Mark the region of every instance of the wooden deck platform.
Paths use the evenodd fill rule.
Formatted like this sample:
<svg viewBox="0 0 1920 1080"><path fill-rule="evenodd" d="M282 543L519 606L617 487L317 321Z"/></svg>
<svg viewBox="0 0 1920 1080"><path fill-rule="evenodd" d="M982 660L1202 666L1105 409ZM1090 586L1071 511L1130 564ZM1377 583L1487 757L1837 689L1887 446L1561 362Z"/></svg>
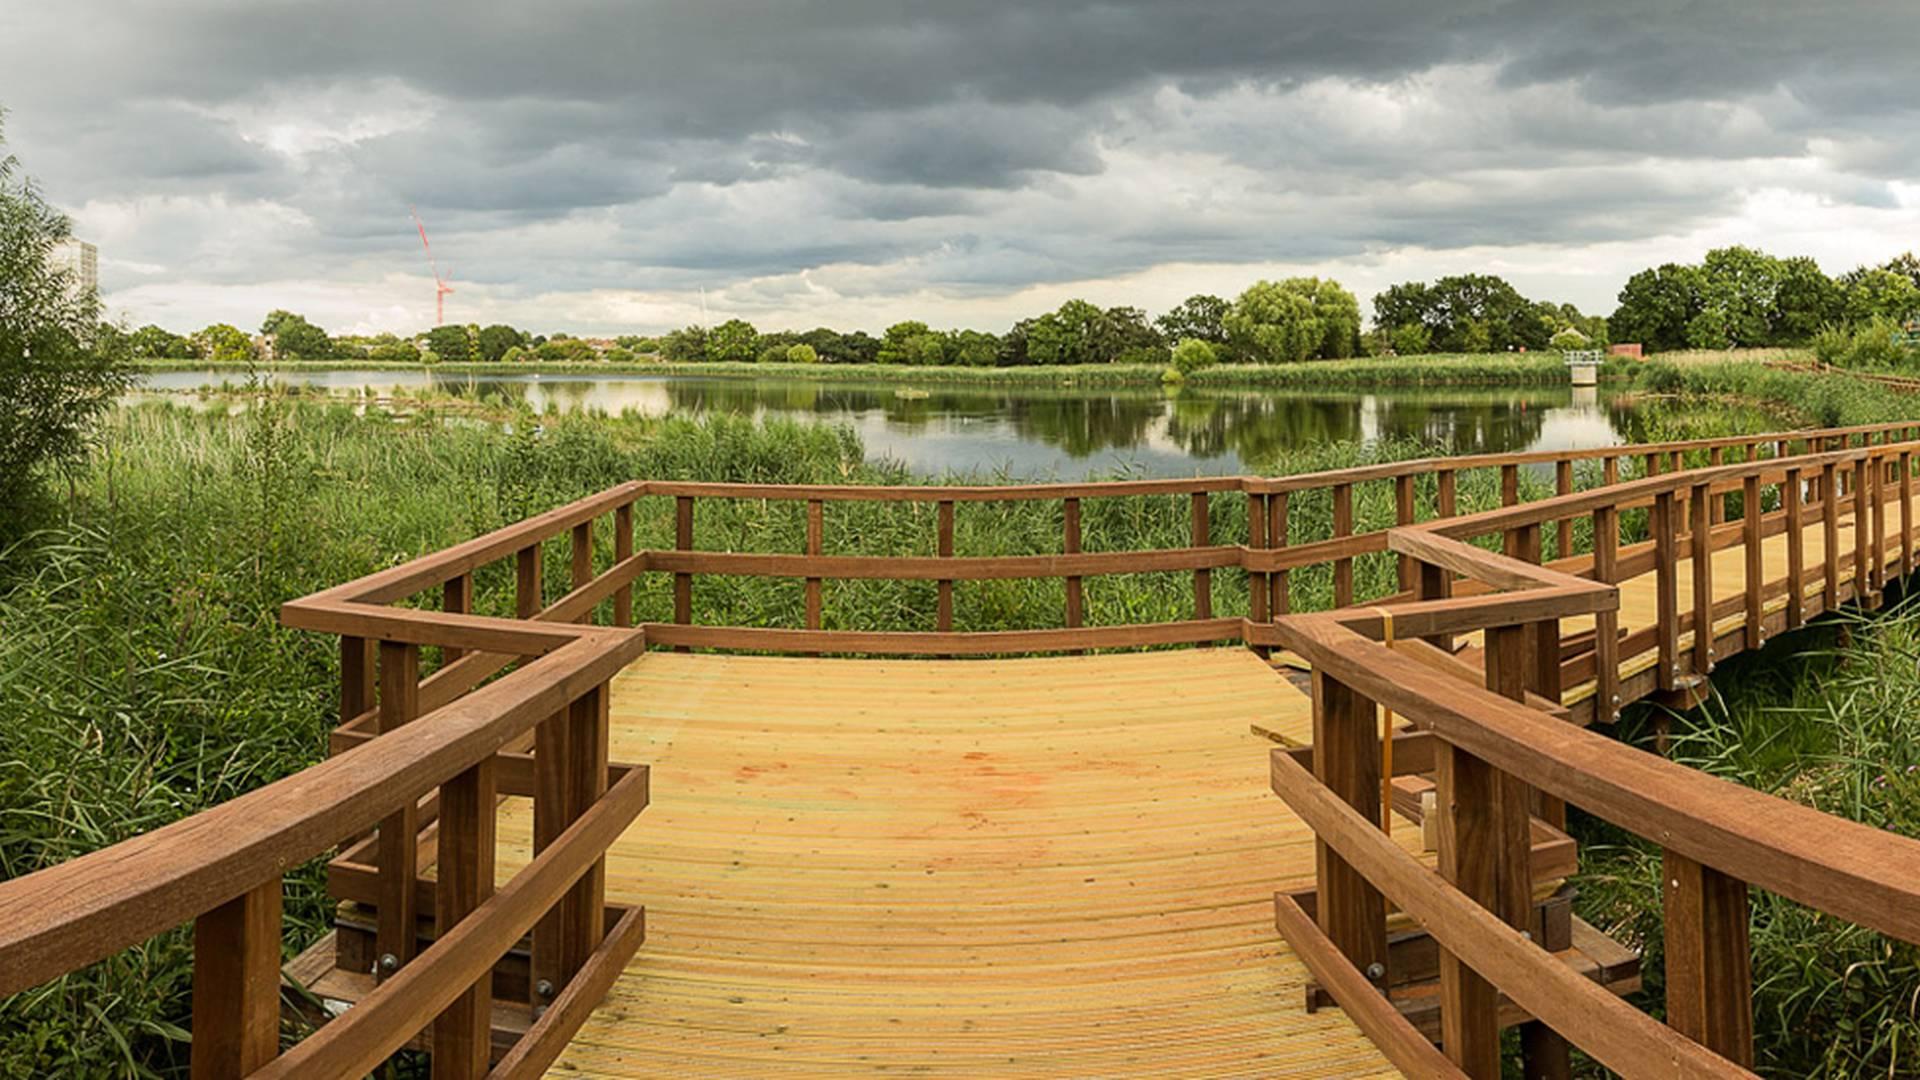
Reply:
<svg viewBox="0 0 1920 1080"><path fill-rule="evenodd" d="M1353 1077L1395 1074L1339 1010L1303 1011L1305 972L1273 930L1272 893L1281 883L1313 874L1313 836L1270 791L1265 741L1248 733L1256 719L1307 736L1307 700L1245 648L981 662L825 660L649 653L614 683L612 756L654 763L654 804L609 854L609 900L646 903L650 938L556 1067L553 1076L983 1075ZM528 858L528 808L518 799L501 813L503 874Z"/></svg>

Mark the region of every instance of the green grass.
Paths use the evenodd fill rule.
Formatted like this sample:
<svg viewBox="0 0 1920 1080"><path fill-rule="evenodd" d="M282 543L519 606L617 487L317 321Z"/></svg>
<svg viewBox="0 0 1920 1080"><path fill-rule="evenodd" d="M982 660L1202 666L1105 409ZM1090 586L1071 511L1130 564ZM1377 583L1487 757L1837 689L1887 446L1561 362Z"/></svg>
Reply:
<svg viewBox="0 0 1920 1080"><path fill-rule="evenodd" d="M1920 398L1840 373L1795 372L1751 363L1710 363L1679 365L1653 361L1642 364L1620 364L1615 367L1631 371L1634 387L1650 393L1668 394L1697 399L1720 399L1768 402L1785 409L1802 424L1813 426L1855 426L1920 417Z"/></svg>

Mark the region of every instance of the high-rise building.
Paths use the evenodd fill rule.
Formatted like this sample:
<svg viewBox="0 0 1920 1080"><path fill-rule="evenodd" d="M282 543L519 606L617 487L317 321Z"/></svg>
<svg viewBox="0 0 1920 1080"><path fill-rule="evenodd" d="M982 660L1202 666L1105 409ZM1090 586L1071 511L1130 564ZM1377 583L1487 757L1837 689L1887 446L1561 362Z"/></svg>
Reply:
<svg viewBox="0 0 1920 1080"><path fill-rule="evenodd" d="M51 261L55 267L65 269L71 274L75 289L98 294L98 250L95 244L73 238L69 238L56 245L52 252Z"/></svg>

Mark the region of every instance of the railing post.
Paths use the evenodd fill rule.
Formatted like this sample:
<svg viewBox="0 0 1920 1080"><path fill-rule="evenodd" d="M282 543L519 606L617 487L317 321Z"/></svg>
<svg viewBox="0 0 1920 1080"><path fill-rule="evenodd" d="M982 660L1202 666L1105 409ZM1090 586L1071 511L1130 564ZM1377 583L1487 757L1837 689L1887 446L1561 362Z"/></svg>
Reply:
<svg viewBox="0 0 1920 1080"><path fill-rule="evenodd" d="M1914 525L1913 506L1914 492L1911 451L1903 450L1898 457L1898 492L1900 501L1901 543L1901 574L1904 579L1914 572Z"/></svg>
<svg viewBox="0 0 1920 1080"><path fill-rule="evenodd" d="M191 1066L191 1080L238 1080L273 1060L279 1054L282 881L276 876L196 918L194 929Z"/></svg>
<svg viewBox="0 0 1920 1080"><path fill-rule="evenodd" d="M473 596L473 580L470 573L450 578L444 583L442 608L445 613L471 614ZM441 653L443 665L455 663L464 655L463 650L452 646L442 646Z"/></svg>
<svg viewBox="0 0 1920 1080"><path fill-rule="evenodd" d="M807 504L805 548L807 556L818 558L824 553L824 505L821 499L810 499ZM823 581L820 577L807 577L804 584L805 628L809 630L820 630L822 625Z"/></svg>
<svg viewBox="0 0 1920 1080"><path fill-rule="evenodd" d="M1380 821L1381 775L1381 748L1375 703L1317 668L1313 673L1314 773L1319 781L1368 821ZM1349 961L1384 993L1388 985L1385 898L1365 877L1337 855L1324 840L1316 839L1317 921L1321 929Z"/></svg>
<svg viewBox="0 0 1920 1080"><path fill-rule="evenodd" d="M1556 540L1555 559L1565 559L1573 553L1573 520L1569 517L1560 519L1556 525ZM1556 462L1556 494L1562 496L1572 494L1574 490L1574 473L1573 462L1569 459L1562 459Z"/></svg>
<svg viewBox="0 0 1920 1080"><path fill-rule="evenodd" d="M1713 615L1712 529L1710 510L1710 485L1704 482L1694 485L1691 493L1692 523L1691 548L1694 640L1692 651L1693 670L1698 674L1705 675L1713 670L1715 658Z"/></svg>
<svg viewBox="0 0 1920 1080"><path fill-rule="evenodd" d="M417 934L415 900L418 871L418 805L411 795L402 806L381 821L377 841L379 897L376 934L377 978L385 979L415 955ZM379 645L379 732L384 734L395 730L419 716L418 681L418 645L382 640Z"/></svg>
<svg viewBox="0 0 1920 1080"><path fill-rule="evenodd" d="M1415 504L1413 478L1411 474L1395 477L1396 515L1396 525L1405 527L1415 522ZM1397 560L1397 586L1400 592L1410 591L1414 587L1415 577L1413 558L1403 554Z"/></svg>
<svg viewBox="0 0 1920 1080"><path fill-rule="evenodd" d="M688 552L693 551L694 501L692 496L676 496L676 528L675 545L677 551ZM677 625L691 625L692 574L681 572L674 575L674 619ZM690 652L689 647L681 646L677 651Z"/></svg>
<svg viewBox="0 0 1920 1080"><path fill-rule="evenodd" d="M576 525L571 531L571 567L571 588L577 590L589 584L593 578L593 523L591 518ZM576 621L583 624L590 624L593 620L593 612L589 608Z"/></svg>
<svg viewBox="0 0 1920 1080"><path fill-rule="evenodd" d="M1210 546L1210 535L1209 492L1198 491L1191 494L1191 546L1197 548ZM1204 620L1212 617L1211 590L1211 570L1198 568L1194 573L1195 607L1195 618Z"/></svg>
<svg viewBox="0 0 1920 1080"><path fill-rule="evenodd" d="M1265 537L1267 512L1266 496L1249 492L1247 496L1248 548L1253 551L1264 551L1267 546ZM1250 618L1258 624L1268 621L1268 574L1250 573L1248 577L1249 607ZM1268 650L1263 646L1256 650L1263 656L1267 656Z"/></svg>
<svg viewBox="0 0 1920 1080"><path fill-rule="evenodd" d="M1070 555L1080 553L1082 541L1081 504L1078 498L1068 497L1063 503L1063 552ZM1065 590L1065 609L1066 625L1070 628L1081 627L1084 616L1084 599L1082 578L1077 574L1066 577ZM1258 515L1252 513L1251 496L1249 496L1249 529L1258 530ZM1250 537L1250 546L1258 546L1258 537ZM1256 620L1261 615L1256 611Z"/></svg>
<svg viewBox="0 0 1920 1080"><path fill-rule="evenodd" d="M1886 547L1885 542L1886 524L1885 480L1886 462L1882 456L1871 454L1870 483L1871 523L1872 531L1870 581L1875 592L1880 593L1885 587Z"/></svg>
<svg viewBox="0 0 1920 1080"><path fill-rule="evenodd" d="M1518 465L1514 463L1509 463L1501 466L1501 501L1503 506L1515 506L1519 500L1519 480Z"/></svg>
<svg viewBox="0 0 1920 1080"><path fill-rule="evenodd" d="M1854 604L1864 607L1870 603L1872 596L1872 576L1870 571L1871 543L1870 531L1871 515L1869 504L1869 471L1867 459L1863 457L1850 469L1854 510Z"/></svg>
<svg viewBox="0 0 1920 1080"><path fill-rule="evenodd" d="M620 565L634 556L634 534L633 503L623 503L614 510L615 563ZM631 627L633 623L633 587L630 583L620 587L614 596L614 622L617 627Z"/></svg>
<svg viewBox="0 0 1920 1080"><path fill-rule="evenodd" d="M1454 517L1457 512L1457 475L1454 469L1441 469L1437 475L1437 516L1443 518Z"/></svg>
<svg viewBox="0 0 1920 1080"><path fill-rule="evenodd" d="M1288 516L1289 494L1283 491L1271 495L1268 500L1267 542L1270 550L1278 551L1288 546L1289 522ZM1276 618L1290 612L1290 586L1289 570L1282 568L1270 574L1268 580L1270 617Z"/></svg>
<svg viewBox="0 0 1920 1080"><path fill-rule="evenodd" d="M1791 466L1786 472L1781 491L1786 527L1787 567L1788 588L1786 618L1787 629L1796 629L1804 624L1804 594L1805 590L1804 567L1804 527L1802 519L1803 480L1801 469Z"/></svg>
<svg viewBox="0 0 1920 1080"><path fill-rule="evenodd" d="M608 687L601 685L586 692L563 711L543 721L536 730L534 820L534 851L542 852L605 793L608 756ZM543 1010L583 963L602 937L605 883L603 858L535 925L530 1001L536 1011Z"/></svg>
<svg viewBox="0 0 1920 1080"><path fill-rule="evenodd" d="M1655 545L1655 574L1657 606L1657 626L1656 637L1658 648L1657 687L1662 690L1673 690L1678 684L1679 670L1678 647L1678 605L1677 572L1678 555L1676 499L1673 490L1656 492L1650 523Z"/></svg>
<svg viewBox="0 0 1920 1080"><path fill-rule="evenodd" d="M1616 722L1620 714L1618 612L1614 608L1595 613L1595 647L1596 669L1595 721ZM1617 559L1619 532L1617 507L1609 505L1596 508L1593 517L1594 539L1594 581L1615 585L1618 572Z"/></svg>
<svg viewBox="0 0 1920 1080"><path fill-rule="evenodd" d="M1757 473L1743 477L1743 527L1745 583L1745 612L1746 618L1744 648L1752 651L1764 646L1763 597L1765 582L1760 478Z"/></svg>
<svg viewBox="0 0 1920 1080"><path fill-rule="evenodd" d="M1439 822L1438 862L1441 874L1465 894L1511 926L1526 928L1530 919L1531 897L1529 796L1527 786L1465 751L1447 744L1436 755ZM1483 1080L1497 1080L1501 1075L1498 991L1460 958L1442 949L1440 963L1442 1042L1448 1057L1468 1075ZM1496 627L1485 631L1488 687L1513 698L1523 695L1528 664L1527 634L1524 627Z"/></svg>
<svg viewBox="0 0 1920 1080"><path fill-rule="evenodd" d="M1619 457L1612 455L1608 455L1602 458L1603 486L1613 486L1618 484L1620 479L1619 470Z"/></svg>
<svg viewBox="0 0 1920 1080"><path fill-rule="evenodd" d="M435 922L437 933L443 937L494 893L496 842L496 759L490 754L440 786ZM472 1080L487 1074L491 1048L492 970L481 975L435 1018L432 1027L432 1074L435 1080Z"/></svg>
<svg viewBox="0 0 1920 1080"><path fill-rule="evenodd" d="M516 617L520 619L531 619L538 615L544 606L542 551L541 545L536 542L516 552Z"/></svg>
<svg viewBox="0 0 1920 1080"><path fill-rule="evenodd" d="M1839 560L1838 518L1840 505L1836 486L1837 476L1836 463L1829 462L1823 466L1819 484L1823 499L1823 612L1830 612L1838 608Z"/></svg>
<svg viewBox="0 0 1920 1080"><path fill-rule="evenodd" d="M1740 1065L1753 1066L1752 986L1747 884L1671 850L1663 852L1664 933L1667 1022L1675 1030Z"/></svg>
<svg viewBox="0 0 1920 1080"><path fill-rule="evenodd" d="M937 554L942 557L952 557L954 553L954 504L952 500L941 500L937 507ZM937 608L936 615L937 629L942 632L950 631L952 627L953 593L953 580L942 579L937 582Z"/></svg>
<svg viewBox="0 0 1920 1080"><path fill-rule="evenodd" d="M340 698L340 723L347 723L360 716L374 706L377 664L374 641L360 637L343 636L340 640L341 691Z"/></svg>
<svg viewBox="0 0 1920 1080"><path fill-rule="evenodd" d="M1332 486L1333 537L1337 539L1351 535L1353 526L1351 485L1343 483ZM1350 606L1353 602L1354 581L1352 557L1345 557L1334 560L1334 606L1338 608Z"/></svg>
<svg viewBox="0 0 1920 1080"><path fill-rule="evenodd" d="M1452 595L1452 574L1443 567L1423 562L1419 566L1416 587L1418 599L1422 601L1445 599ZM1449 634L1431 635L1424 640L1448 654L1454 651L1453 635Z"/></svg>
<svg viewBox="0 0 1920 1080"><path fill-rule="evenodd" d="M1726 494L1714 495L1710 492L1709 497L1711 511L1710 515L1711 523L1716 525L1723 523L1726 519ZM1709 463L1711 467L1719 467L1723 465L1725 456L1723 447L1715 445L1709 449Z"/></svg>

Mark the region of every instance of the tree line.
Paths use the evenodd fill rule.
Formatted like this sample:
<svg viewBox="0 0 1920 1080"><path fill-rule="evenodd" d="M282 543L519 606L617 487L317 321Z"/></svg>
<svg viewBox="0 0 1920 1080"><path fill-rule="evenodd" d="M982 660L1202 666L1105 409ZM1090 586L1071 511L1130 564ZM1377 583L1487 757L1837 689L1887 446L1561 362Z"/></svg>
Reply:
<svg viewBox="0 0 1920 1080"><path fill-rule="evenodd" d="M657 337L630 335L607 339L531 334L506 324L440 326L416 335L333 336L292 311L272 311L254 336L222 323L185 336L147 325L126 336L133 356L232 362L264 359L365 360L387 363L634 362L653 358L682 363L802 363L1001 367L1109 364L1170 365L1182 373L1216 363L1285 363L1356 356L1518 352L1636 341L1648 351L1809 345L1822 330L1905 322L1920 315L1920 260L1912 254L1829 278L1810 257L1780 258L1739 246L1709 251L1700 264L1663 264L1630 277L1611 316L1587 315L1571 304L1531 299L1497 275L1468 274L1395 284L1372 297L1372 326L1365 329L1357 297L1332 279L1308 277L1256 282L1234 299L1199 293L1153 319L1138 306L1107 307L1076 298L997 334L973 329L936 329L921 321L901 321L877 335L821 327L805 331L762 331L743 318L681 328Z"/></svg>

